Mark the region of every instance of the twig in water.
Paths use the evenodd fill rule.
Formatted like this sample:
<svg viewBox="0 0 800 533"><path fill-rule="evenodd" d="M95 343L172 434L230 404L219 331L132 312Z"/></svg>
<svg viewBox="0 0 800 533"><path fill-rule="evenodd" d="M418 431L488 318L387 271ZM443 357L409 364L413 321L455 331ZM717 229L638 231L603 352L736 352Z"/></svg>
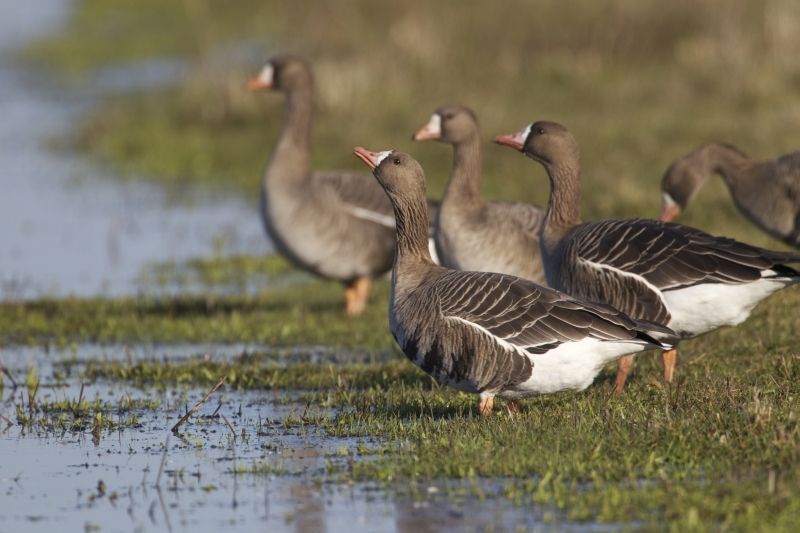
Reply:
<svg viewBox="0 0 800 533"><path fill-rule="evenodd" d="M1 372L8 378L11 383L12 389L15 390L18 388L18 385L11 374L7 369L5 366L0 366L0 372Z"/></svg>
<svg viewBox="0 0 800 533"><path fill-rule="evenodd" d="M237 477L238 473L237 468L236 439L236 433L234 429L224 414L220 413L220 415L228 427L232 434L232 442L231 442L233 458L233 490L232 507L234 508L238 507L237 494Z"/></svg>
<svg viewBox="0 0 800 533"><path fill-rule="evenodd" d="M160 481L163 471L166 459L169 444L170 434L167 434L164 445L164 451L162 455L155 485L156 487L160 487Z"/></svg>
<svg viewBox="0 0 800 533"><path fill-rule="evenodd" d="M82 402L84 392L85 384L83 380L81 382L81 387L79 393L78 399L75 405L71 408L73 415L73 417L77 418L80 410L80 406Z"/></svg>
<svg viewBox="0 0 800 533"><path fill-rule="evenodd" d="M171 429L172 432L177 434L177 431L181 425L185 423L214 393L221 387L225 380L227 376L223 376L205 396L205 397L196 403L186 414L181 417L178 421Z"/></svg>

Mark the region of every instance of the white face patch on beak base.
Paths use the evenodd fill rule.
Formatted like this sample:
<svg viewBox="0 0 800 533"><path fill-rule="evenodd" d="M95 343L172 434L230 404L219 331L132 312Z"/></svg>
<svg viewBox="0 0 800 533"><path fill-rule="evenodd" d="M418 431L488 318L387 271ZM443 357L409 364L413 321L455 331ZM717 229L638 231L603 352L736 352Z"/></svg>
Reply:
<svg viewBox="0 0 800 533"><path fill-rule="evenodd" d="M380 165L383 161L385 159L390 155L391 155L393 151L391 150L386 150L388 151L384 151L376 153L375 160L375 165L376 167Z"/></svg>
<svg viewBox="0 0 800 533"><path fill-rule="evenodd" d="M666 207L671 207L677 204L675 201L669 193L663 191L662 196L662 205Z"/></svg>
<svg viewBox="0 0 800 533"><path fill-rule="evenodd" d="M257 77L258 81L268 86L272 86L273 82L274 68L271 63L267 63L261 71Z"/></svg>
<svg viewBox="0 0 800 533"><path fill-rule="evenodd" d="M533 124L529 124L528 126L519 132L518 132L516 136L515 136L522 146L523 145L524 145L526 141L530 134L531 130Z"/></svg>
<svg viewBox="0 0 800 533"><path fill-rule="evenodd" d="M433 113L429 120L429 121L425 127L426 132L432 135L441 136L441 116L437 113Z"/></svg>

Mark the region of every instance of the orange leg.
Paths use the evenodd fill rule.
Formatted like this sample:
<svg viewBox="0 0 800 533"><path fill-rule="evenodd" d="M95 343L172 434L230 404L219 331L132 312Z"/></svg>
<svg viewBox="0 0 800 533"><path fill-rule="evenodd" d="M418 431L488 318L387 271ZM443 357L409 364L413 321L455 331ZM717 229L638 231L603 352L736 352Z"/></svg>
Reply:
<svg viewBox="0 0 800 533"><path fill-rule="evenodd" d="M615 394L621 394L628 376L633 366L634 360L634 355L627 355L620 358L618 362L618 370L615 385Z"/></svg>
<svg viewBox="0 0 800 533"><path fill-rule="evenodd" d="M667 350L662 353L662 357L664 369L664 381L668 383L672 383L674 376L675 367L677 358L677 352L676 348L671 350Z"/></svg>
<svg viewBox="0 0 800 533"><path fill-rule="evenodd" d="M481 395L479 410L481 415L487 417L492 415L494 400L493 396L488 396Z"/></svg>
<svg viewBox="0 0 800 533"><path fill-rule="evenodd" d="M349 283L346 287L345 292L345 299L346 313L351 316L359 315L365 310L369 292L371 285L371 278L362 276Z"/></svg>
<svg viewBox="0 0 800 533"><path fill-rule="evenodd" d="M505 405L506 411L508 414L513 416L520 414L520 404L519 400L508 400Z"/></svg>

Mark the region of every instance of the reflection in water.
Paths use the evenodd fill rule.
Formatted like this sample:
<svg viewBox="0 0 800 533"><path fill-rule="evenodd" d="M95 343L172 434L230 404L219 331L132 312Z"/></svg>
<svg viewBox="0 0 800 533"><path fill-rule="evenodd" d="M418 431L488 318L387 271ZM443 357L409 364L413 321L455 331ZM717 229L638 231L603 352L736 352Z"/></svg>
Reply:
<svg viewBox="0 0 800 533"><path fill-rule="evenodd" d="M293 511L293 519L294 531L297 533L326 532L325 513L325 504L321 494L320 490L309 481L302 481L297 483L292 483L289 488L289 493L295 505Z"/></svg>

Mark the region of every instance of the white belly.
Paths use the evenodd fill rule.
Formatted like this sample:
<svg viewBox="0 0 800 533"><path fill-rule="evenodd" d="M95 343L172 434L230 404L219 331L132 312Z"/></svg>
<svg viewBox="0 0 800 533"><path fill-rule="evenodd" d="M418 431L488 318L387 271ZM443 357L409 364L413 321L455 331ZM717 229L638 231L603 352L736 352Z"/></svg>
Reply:
<svg viewBox="0 0 800 533"><path fill-rule="evenodd" d="M712 284L704 284L677 290L669 290L662 293L672 318L667 326L683 335L692 336L701 334L723 326L733 326L745 321L756 304L774 292L797 281L784 278L766 278L749 283L732 285L718 283Z"/></svg>
<svg viewBox="0 0 800 533"><path fill-rule="evenodd" d="M575 342L566 343L547 353L530 356L533 366L531 377L513 390L501 393L500 397L512 399L537 394L553 393L564 390L582 390L588 387L603 367L608 363L622 356L642 351L646 346L640 342L608 342L590 338Z"/></svg>

